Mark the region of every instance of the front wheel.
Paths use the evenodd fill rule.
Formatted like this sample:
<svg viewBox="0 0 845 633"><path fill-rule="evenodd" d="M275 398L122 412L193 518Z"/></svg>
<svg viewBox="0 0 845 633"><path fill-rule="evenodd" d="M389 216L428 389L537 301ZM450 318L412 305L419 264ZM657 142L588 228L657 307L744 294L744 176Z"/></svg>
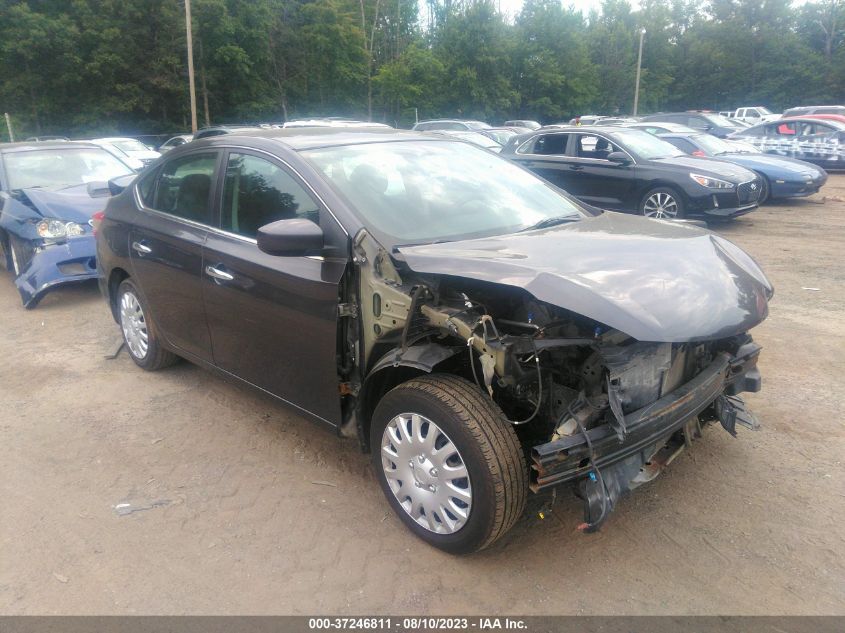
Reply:
<svg viewBox="0 0 845 633"><path fill-rule="evenodd" d="M130 279L125 279L118 288L118 294L117 298L119 321L126 347L132 360L141 368L152 371L166 367L175 363L179 359L176 355L162 347L150 317L149 311L143 302L139 291Z"/></svg>
<svg viewBox="0 0 845 633"><path fill-rule="evenodd" d="M29 257L26 255L24 246L15 236L9 235L3 249L6 251L6 265L8 270L10 270L15 278L19 277L27 264Z"/></svg>
<svg viewBox="0 0 845 633"><path fill-rule="evenodd" d="M684 217L684 204L680 195L674 189L663 187L659 187L649 191L644 197L640 205L640 211L642 215L653 218L662 219L672 219Z"/></svg>
<svg viewBox="0 0 845 633"><path fill-rule="evenodd" d="M393 509L409 529L429 544L453 554L470 553L487 547L508 531L522 514L526 502L528 479L522 450L513 428L493 401L470 382L455 376L436 374L410 380L391 390L379 403L374 413L370 432L374 466L383 491Z"/></svg>
<svg viewBox="0 0 845 633"><path fill-rule="evenodd" d="M771 189L770 184L767 178L762 174L758 174L761 182L760 185L760 194L758 200L758 205L763 205L769 198Z"/></svg>

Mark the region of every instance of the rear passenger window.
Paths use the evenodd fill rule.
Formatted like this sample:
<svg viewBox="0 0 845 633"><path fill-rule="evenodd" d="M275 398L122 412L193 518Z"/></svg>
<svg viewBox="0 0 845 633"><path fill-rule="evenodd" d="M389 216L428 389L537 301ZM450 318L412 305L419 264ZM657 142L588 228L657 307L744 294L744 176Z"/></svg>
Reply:
<svg viewBox="0 0 845 633"><path fill-rule="evenodd" d="M221 213L221 229L249 237L256 237L258 228L272 222L283 219L304 218L319 224L319 205L284 169L269 161L255 156L233 152L229 156L223 192L223 203Z"/></svg>
<svg viewBox="0 0 845 633"><path fill-rule="evenodd" d="M173 160L163 165L157 178L151 206L153 209L191 220L203 223L210 224L210 197L212 181L217 161L217 153L194 154Z"/></svg>
<svg viewBox="0 0 845 633"><path fill-rule="evenodd" d="M583 158L599 159L606 160L608 155L612 152L619 151L613 144L603 137L591 135L579 135L576 145L576 156Z"/></svg>
<svg viewBox="0 0 845 633"><path fill-rule="evenodd" d="M548 134L540 137L535 141L532 153L544 155L565 155L568 137L568 134Z"/></svg>
<svg viewBox="0 0 845 633"><path fill-rule="evenodd" d="M153 170L141 178L137 186L138 192L143 203L147 207L152 208L153 198L154 187L157 175L157 170Z"/></svg>

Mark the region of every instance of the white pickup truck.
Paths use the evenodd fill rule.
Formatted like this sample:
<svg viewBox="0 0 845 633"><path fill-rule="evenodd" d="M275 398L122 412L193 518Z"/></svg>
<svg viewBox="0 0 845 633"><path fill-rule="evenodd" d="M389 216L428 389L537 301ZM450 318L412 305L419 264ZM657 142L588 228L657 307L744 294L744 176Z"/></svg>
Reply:
<svg viewBox="0 0 845 633"><path fill-rule="evenodd" d="M781 115L773 113L763 106L756 106L752 107L743 107L736 110L731 118L733 118L753 125L778 119Z"/></svg>

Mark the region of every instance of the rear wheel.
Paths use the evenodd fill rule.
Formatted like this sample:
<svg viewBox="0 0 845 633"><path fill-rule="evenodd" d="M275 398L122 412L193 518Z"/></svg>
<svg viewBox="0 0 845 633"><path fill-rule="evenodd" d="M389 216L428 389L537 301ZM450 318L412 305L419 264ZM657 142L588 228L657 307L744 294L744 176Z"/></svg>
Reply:
<svg viewBox="0 0 845 633"><path fill-rule="evenodd" d="M151 320L149 311L144 303L138 290L130 279L126 279L119 285L117 299L119 322L122 331L125 344L131 358L141 368L152 371L160 369L171 365L178 361L178 356L162 347L155 332L155 328Z"/></svg>
<svg viewBox="0 0 845 633"><path fill-rule="evenodd" d="M671 219L684 217L684 205L681 196L673 189L664 187L661 187L650 190L644 197L640 206L640 211L643 216L660 219Z"/></svg>
<svg viewBox="0 0 845 633"><path fill-rule="evenodd" d="M383 491L393 509L409 529L426 542L448 552L458 554L474 552L490 545L510 529L522 513L526 502L528 479L522 450L513 428L492 400L471 383L459 377L435 374L414 379L400 385L385 395L376 408L371 427L374 466Z"/></svg>

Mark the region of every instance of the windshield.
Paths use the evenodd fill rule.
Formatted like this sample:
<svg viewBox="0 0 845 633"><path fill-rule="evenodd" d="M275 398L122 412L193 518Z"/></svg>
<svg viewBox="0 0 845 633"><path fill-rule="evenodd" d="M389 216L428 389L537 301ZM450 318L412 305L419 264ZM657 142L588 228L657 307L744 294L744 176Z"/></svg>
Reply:
<svg viewBox="0 0 845 633"><path fill-rule="evenodd" d="M467 141L485 148L500 150L502 143L497 142L497 141L477 132L464 131L466 132L446 132L446 133L459 139Z"/></svg>
<svg viewBox="0 0 845 633"><path fill-rule="evenodd" d="M565 216L579 219L587 216L575 204L537 177L504 159L466 143L445 140L372 143L310 150L303 153L352 204L368 228L388 238L387 243L402 244L446 241L511 233L524 229L548 218Z"/></svg>
<svg viewBox="0 0 845 633"><path fill-rule="evenodd" d="M105 181L121 175L133 173L132 169L106 150L98 148L62 148L56 149L27 151L6 153L3 157L9 186L11 190L33 187L47 187L66 186Z"/></svg>
<svg viewBox="0 0 845 633"><path fill-rule="evenodd" d="M486 129L491 127L490 125L484 122L480 121L472 120L464 121L468 127L472 129Z"/></svg>
<svg viewBox="0 0 845 633"><path fill-rule="evenodd" d="M731 153L735 153L737 150L735 146L723 140L708 134L695 135L695 141L707 154L712 155Z"/></svg>
<svg viewBox="0 0 845 633"><path fill-rule="evenodd" d="M673 145L646 132L632 129L623 131L615 132L611 138L616 138L625 146L627 150L635 154L642 159L649 160L682 156L686 154Z"/></svg>
<svg viewBox="0 0 845 633"><path fill-rule="evenodd" d="M112 144L125 152L147 152L151 150L139 141L132 139L127 139L125 140L118 140L112 141Z"/></svg>
<svg viewBox="0 0 845 633"><path fill-rule="evenodd" d="M727 142L731 145L733 153L754 154L758 154L763 152L751 144L740 141L731 140Z"/></svg>
<svg viewBox="0 0 845 633"><path fill-rule="evenodd" d="M765 107L757 107L757 110L760 114L765 115L771 115L772 113L770 110Z"/></svg>
<svg viewBox="0 0 845 633"><path fill-rule="evenodd" d="M502 145L506 144L509 139L517 134L516 132L508 130L490 130L485 133L498 143Z"/></svg>
<svg viewBox="0 0 845 633"><path fill-rule="evenodd" d="M703 117L713 124L720 127L728 127L735 128L740 127L736 123L725 117L721 115L713 113L702 113Z"/></svg>

